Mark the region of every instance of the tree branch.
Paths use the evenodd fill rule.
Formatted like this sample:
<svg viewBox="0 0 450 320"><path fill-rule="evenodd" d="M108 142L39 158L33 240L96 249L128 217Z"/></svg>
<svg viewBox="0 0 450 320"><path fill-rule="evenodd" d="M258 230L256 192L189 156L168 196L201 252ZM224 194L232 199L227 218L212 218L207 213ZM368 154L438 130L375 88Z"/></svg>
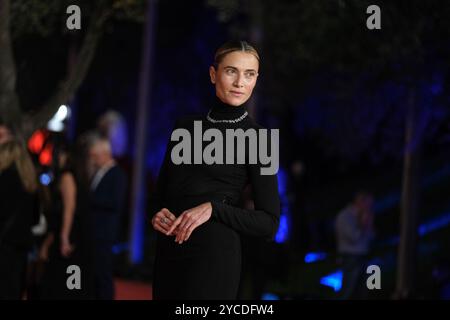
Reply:
<svg viewBox="0 0 450 320"><path fill-rule="evenodd" d="M112 8L107 8L103 5L99 5L96 11L91 18L89 28L86 34L73 71L68 74L66 79L60 83L58 90L46 101L36 114L27 116L23 124L23 130L27 138L37 129L46 125L46 124L56 112L61 104L67 103L73 96L83 81L93 60L98 42L103 30L103 27L107 19L111 16Z"/></svg>
<svg viewBox="0 0 450 320"><path fill-rule="evenodd" d="M15 91L16 81L16 69L13 54L10 30L10 0L0 0L0 79L0 118L13 127L18 127L20 122L21 113L18 96Z"/></svg>

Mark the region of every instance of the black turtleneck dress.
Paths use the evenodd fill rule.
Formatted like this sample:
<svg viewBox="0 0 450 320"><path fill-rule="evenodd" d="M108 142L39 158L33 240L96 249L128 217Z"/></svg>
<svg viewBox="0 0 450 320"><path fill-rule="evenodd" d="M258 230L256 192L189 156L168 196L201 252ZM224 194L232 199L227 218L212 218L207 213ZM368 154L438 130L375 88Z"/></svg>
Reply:
<svg viewBox="0 0 450 320"><path fill-rule="evenodd" d="M175 165L171 160L171 151L176 142L169 141L165 157L158 178L152 214L156 214L161 208L168 208L175 216L179 216L183 211L207 202L212 203L212 214L210 219L195 229L188 240L181 244L175 243L175 237L157 232L156 253L153 278L153 299L237 299L241 268L241 235L260 237L264 241L272 241L278 228L280 211L280 203L276 175L262 175L260 171L262 164L248 164L248 145L246 144L246 164L236 164L236 147L234 164L194 164L192 151L192 164L183 164ZM174 127L188 129L194 138L194 121L202 121L202 132L210 128L218 128L223 134L225 146L225 129L259 129L263 128L247 116L237 123L213 123L204 116L179 118ZM216 98L212 104L210 115L213 120L237 119L246 113L246 104L237 107L228 105ZM253 195L254 211L238 207L243 190L250 183ZM203 142L203 148L212 142ZM270 138L267 146L270 151Z"/></svg>

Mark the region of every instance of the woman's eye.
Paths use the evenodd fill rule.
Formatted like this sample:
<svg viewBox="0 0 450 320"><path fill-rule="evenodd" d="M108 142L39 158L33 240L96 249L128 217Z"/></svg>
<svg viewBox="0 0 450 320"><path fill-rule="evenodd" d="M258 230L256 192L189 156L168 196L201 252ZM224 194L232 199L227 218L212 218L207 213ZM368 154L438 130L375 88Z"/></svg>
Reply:
<svg viewBox="0 0 450 320"><path fill-rule="evenodd" d="M255 73L253 72L247 72L249 73L245 73L245 77L250 78L254 77L255 75Z"/></svg>
<svg viewBox="0 0 450 320"><path fill-rule="evenodd" d="M226 72L228 75L232 75L235 74L235 70L233 69L227 69Z"/></svg>

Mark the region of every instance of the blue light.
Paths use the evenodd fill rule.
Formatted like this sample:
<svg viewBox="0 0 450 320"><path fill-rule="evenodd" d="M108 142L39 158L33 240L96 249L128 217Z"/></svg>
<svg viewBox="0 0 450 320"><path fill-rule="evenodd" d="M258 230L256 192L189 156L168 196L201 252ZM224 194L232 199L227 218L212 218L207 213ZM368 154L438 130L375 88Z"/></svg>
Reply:
<svg viewBox="0 0 450 320"><path fill-rule="evenodd" d="M280 243L282 243L286 241L288 237L288 224L286 215L281 215L280 218L280 222L278 231L275 237L275 242Z"/></svg>
<svg viewBox="0 0 450 320"><path fill-rule="evenodd" d="M305 255L304 262L307 263L311 263L319 261L326 259L327 254L322 252L310 252Z"/></svg>
<svg viewBox="0 0 450 320"><path fill-rule="evenodd" d="M126 242L124 243L119 243L112 246L112 250L113 254L119 254L124 251L128 250L128 243Z"/></svg>
<svg viewBox="0 0 450 320"><path fill-rule="evenodd" d="M444 214L439 216L419 226L419 236L423 236L431 232L442 228L450 224L450 213L446 213Z"/></svg>
<svg viewBox="0 0 450 320"><path fill-rule="evenodd" d="M281 211L279 228L275 237L275 242L282 243L288 240L289 236L289 219L290 213L289 202L287 194L287 177L285 171L281 168L280 168L277 175L278 179L279 191L280 200L281 204Z"/></svg>
<svg viewBox="0 0 450 320"><path fill-rule="evenodd" d="M47 186L51 183L52 179L50 175L47 173L42 173L39 178L40 182L42 185Z"/></svg>
<svg viewBox="0 0 450 320"><path fill-rule="evenodd" d="M377 200L374 205L374 210L376 214L386 212L393 207L398 204L401 198L401 193L398 191L394 191L389 194ZM450 165L445 165L438 170L428 176L424 177L421 187L427 189L433 186L441 181L446 177L450 176Z"/></svg>
<svg viewBox="0 0 450 320"><path fill-rule="evenodd" d="M337 271L333 273L321 278L320 283L323 285L328 286L334 289L335 293L336 292L340 290L342 286L342 282L343 274L341 270L337 270Z"/></svg>
<svg viewBox="0 0 450 320"><path fill-rule="evenodd" d="M264 293L261 298L261 300L280 300L280 299L277 295L270 293Z"/></svg>
<svg viewBox="0 0 450 320"><path fill-rule="evenodd" d="M441 82L437 83L435 83L431 85L430 90L433 95L437 95L442 92L442 89L443 87Z"/></svg>
<svg viewBox="0 0 450 320"><path fill-rule="evenodd" d="M418 233L420 237L422 237L434 231L444 228L450 224L450 213L444 213L432 219L427 222L420 225L418 229ZM379 242L379 246L393 246L399 244L400 236L393 236Z"/></svg>
<svg viewBox="0 0 450 320"><path fill-rule="evenodd" d="M133 219L131 241L130 263L135 264L141 262L143 258L144 230L145 225L144 206L145 208L144 198L144 190L145 186L141 185L140 189L138 191L135 212L134 211L135 218Z"/></svg>

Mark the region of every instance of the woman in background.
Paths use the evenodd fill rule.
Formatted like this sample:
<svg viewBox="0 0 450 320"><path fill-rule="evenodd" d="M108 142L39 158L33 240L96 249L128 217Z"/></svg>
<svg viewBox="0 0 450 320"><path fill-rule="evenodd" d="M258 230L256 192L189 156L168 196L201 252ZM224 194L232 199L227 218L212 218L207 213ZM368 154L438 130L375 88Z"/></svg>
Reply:
<svg viewBox="0 0 450 320"><path fill-rule="evenodd" d="M0 266L0 300L5 299L20 299L24 289L27 258L27 254L32 244L31 226L35 224L37 213L37 198L36 194L37 186L37 180L34 166L30 157L24 145L20 142L12 138L0 145Z"/></svg>
<svg viewBox="0 0 450 320"><path fill-rule="evenodd" d="M83 228L82 215L87 212L85 194L80 187L74 170L67 146L64 144L57 146L57 167L55 171L55 178L51 185L51 196L52 200L51 209L49 213L49 230L42 244L39 256L42 260L47 261L47 263L42 281L42 299L74 299L89 298L88 292L90 287L84 281L88 273L86 261L84 254L86 254L86 246L83 235L85 230ZM75 265L79 266L83 275L82 279L81 290L70 290L67 286L67 268L71 265Z"/></svg>

